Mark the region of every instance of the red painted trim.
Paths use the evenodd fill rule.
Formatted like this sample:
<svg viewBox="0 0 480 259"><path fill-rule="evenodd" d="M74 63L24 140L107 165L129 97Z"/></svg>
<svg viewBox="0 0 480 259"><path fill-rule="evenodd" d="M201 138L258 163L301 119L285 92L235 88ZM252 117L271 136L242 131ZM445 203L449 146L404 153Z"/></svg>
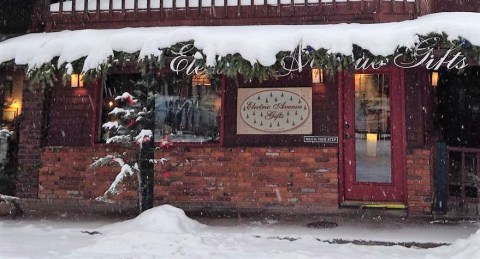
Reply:
<svg viewBox="0 0 480 259"><path fill-rule="evenodd" d="M94 146L98 141L97 137L99 133L99 129L101 121L100 115L101 111L101 107L102 97L101 95L102 91L102 83L101 79L97 79L93 84L93 87L91 88L90 95L91 98L93 103L92 112L92 117L91 115L92 120L91 125L91 145Z"/></svg>
<svg viewBox="0 0 480 259"><path fill-rule="evenodd" d="M339 71L337 75L338 81L338 93L337 97L338 103L338 142L339 140L338 147L338 182L339 200L339 204L345 201L345 185L344 164L344 153L343 149L344 147L343 143L344 129L343 124L344 126L344 120L343 116L344 112L344 100L343 96L344 92L344 71Z"/></svg>
<svg viewBox="0 0 480 259"><path fill-rule="evenodd" d="M204 143L184 142L174 142L173 144L173 148L178 147L183 147L187 148L190 147L194 148L211 147L219 147L222 145L218 142L208 142ZM91 146L99 148L104 147L113 147L111 148L118 147L125 147L124 145L117 143L108 143L110 144L98 142ZM154 143L156 147L160 147L160 142L156 142ZM134 145L133 143L132 146Z"/></svg>
<svg viewBox="0 0 480 259"><path fill-rule="evenodd" d="M403 171L403 192L402 194L404 198L404 202L408 205L407 187L408 179L408 173L406 167L406 159L407 137L406 114L406 96L405 89L406 91L405 78L405 69L399 69L399 75L401 82L402 86L400 90L400 98L401 112L400 114L402 122L401 124L402 138L401 145L402 143L402 151L398 155L400 161L402 165L401 168Z"/></svg>
<svg viewBox="0 0 480 259"><path fill-rule="evenodd" d="M422 84L420 84L421 88L421 98L420 96L421 104L421 115L422 125L421 123L422 128L423 144L425 147L429 147L433 144L432 141L433 139L435 142L435 137L431 136L431 132L433 125L432 119L430 115L433 111L434 106L433 101L434 97L433 96L431 82L431 74L429 70L424 70L421 74Z"/></svg>
<svg viewBox="0 0 480 259"><path fill-rule="evenodd" d="M221 141L217 142L207 142L203 143L191 142L172 142L172 146L175 147L218 147L222 146ZM156 147L160 147L161 146L160 142L154 142L154 144ZM101 143L104 144L106 143Z"/></svg>
<svg viewBox="0 0 480 259"><path fill-rule="evenodd" d="M204 148L213 147L213 148L217 147L221 147L221 143L219 142L207 142L203 143L185 142L173 142L172 145L172 147L185 147L200 148ZM156 146L159 146L159 143L156 143Z"/></svg>
<svg viewBox="0 0 480 259"><path fill-rule="evenodd" d="M345 200L350 199L347 194L351 187L349 184L355 181L355 172L351 172L351 168L355 168L355 146L349 141L344 137L348 134L350 136L355 136L355 127L354 123L355 119L355 105L353 100L347 100L351 97L348 96L354 96L354 93L351 92L355 90L350 86L354 86L354 75L347 71L344 71L343 86L343 90L342 94L340 98L343 98L342 105L343 103L343 114L341 115L342 137L342 145L343 164L344 188L344 196ZM350 123L348 129L346 128L347 122ZM348 159L352 162L347 165L347 160Z"/></svg>
<svg viewBox="0 0 480 259"><path fill-rule="evenodd" d="M225 103L226 83L226 77L227 76L223 75L221 77L221 105L220 124L220 146L224 146L225 136Z"/></svg>
<svg viewBox="0 0 480 259"><path fill-rule="evenodd" d="M359 70L355 73L362 74L381 74L383 73L391 75L391 98L391 108L392 153L393 157L392 162L392 183L356 182L355 169L355 145L354 139L344 140L342 141L347 143L342 143L343 163L344 198L348 200L355 200L368 201L372 200L379 201L406 201L406 178L405 161L406 141L405 110L405 95L404 76L403 69L390 67L374 70ZM352 124L349 129L343 129L344 134L347 133L351 136L355 135L354 114L353 97L354 95L352 87L354 83L352 75L345 74L343 94L340 98L344 98L342 103L343 107L342 127L344 121L348 121Z"/></svg>
<svg viewBox="0 0 480 259"><path fill-rule="evenodd" d="M62 9L58 12L51 12L45 9L46 26L49 31L53 30L58 31L66 29L109 28L164 26L180 26L245 25L278 24L318 24L348 22L354 21L358 23L387 22L407 20L418 17L416 2L383 1L377 4L366 4L362 1L348 1L341 3L326 3L297 5L291 0L290 6L280 5L276 7L265 5L246 5L206 7L195 7L189 6L183 9L175 7L165 8L161 4L160 8L150 8L139 10L136 5L130 11L123 8L115 13L111 8L107 11L92 10L87 12L80 10L73 12L66 12ZM212 7L215 12L211 11Z"/></svg>
<svg viewBox="0 0 480 259"><path fill-rule="evenodd" d="M398 183L392 182L396 187L400 187L398 190L398 194L405 200L406 173L405 168L404 156L405 152L405 137L406 133L405 128L405 96L404 94L405 90L403 74L403 69L396 68L392 73L397 73L397 76L392 79L398 80L391 83L396 84L400 87L391 87L396 91L395 93L398 97L397 99L393 99L392 105L400 107L398 113L392 113L393 119L400 122L395 125L398 127L392 129L392 135L395 136L395 135L399 136L396 143L392 142L394 154L393 161L395 169L396 167L397 172L393 172L394 174L403 173L400 177L394 177L394 182L395 180L399 181ZM400 201L403 199L399 199Z"/></svg>

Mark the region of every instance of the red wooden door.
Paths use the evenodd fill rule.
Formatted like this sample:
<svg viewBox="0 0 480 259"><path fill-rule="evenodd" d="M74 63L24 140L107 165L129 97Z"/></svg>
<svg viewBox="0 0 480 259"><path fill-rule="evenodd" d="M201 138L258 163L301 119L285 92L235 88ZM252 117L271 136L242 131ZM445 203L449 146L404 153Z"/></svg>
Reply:
<svg viewBox="0 0 480 259"><path fill-rule="evenodd" d="M400 202L405 200L405 167L404 162L405 140L405 127L403 70L394 68L369 71L357 71L354 75L343 73L342 97L343 109L343 144L343 164L344 200L351 201L396 201Z"/></svg>

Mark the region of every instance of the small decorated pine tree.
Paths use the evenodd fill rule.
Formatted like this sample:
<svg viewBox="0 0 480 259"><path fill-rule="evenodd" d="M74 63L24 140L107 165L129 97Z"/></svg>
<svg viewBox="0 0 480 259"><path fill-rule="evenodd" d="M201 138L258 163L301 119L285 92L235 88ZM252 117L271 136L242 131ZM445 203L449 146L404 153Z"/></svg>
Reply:
<svg viewBox="0 0 480 259"><path fill-rule="evenodd" d="M153 207L153 164L158 162L163 163L168 161L164 158L156 160L154 158L153 130L155 125L154 118L154 97L155 77L144 76L135 86L134 95L127 92L115 98L117 105L109 114L113 119L102 126L108 132L110 136L106 141L107 143L119 143L129 148L128 152L121 154L112 154L97 159L90 167L94 168L99 166L118 165L121 169L115 179L102 196L95 198L99 201L110 202L112 196L119 193L121 184L127 177L137 174L138 190L138 211L142 212L149 208Z"/></svg>

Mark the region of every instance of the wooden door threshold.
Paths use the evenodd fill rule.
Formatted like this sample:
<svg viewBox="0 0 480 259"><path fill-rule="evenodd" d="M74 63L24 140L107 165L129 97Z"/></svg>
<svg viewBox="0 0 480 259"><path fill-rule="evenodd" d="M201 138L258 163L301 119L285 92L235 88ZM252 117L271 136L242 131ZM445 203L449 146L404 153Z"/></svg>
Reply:
<svg viewBox="0 0 480 259"><path fill-rule="evenodd" d="M404 203L400 202L386 202L366 201L345 201L341 203L341 207L345 207L368 208L372 208L391 209L406 209L407 207Z"/></svg>

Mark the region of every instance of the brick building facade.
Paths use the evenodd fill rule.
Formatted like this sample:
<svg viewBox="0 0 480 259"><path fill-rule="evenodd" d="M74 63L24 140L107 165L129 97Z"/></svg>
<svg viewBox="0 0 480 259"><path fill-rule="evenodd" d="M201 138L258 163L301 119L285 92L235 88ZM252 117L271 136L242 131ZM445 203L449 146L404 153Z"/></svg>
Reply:
<svg viewBox="0 0 480 259"><path fill-rule="evenodd" d="M310 69L282 79L243 81L219 74L219 93L222 103L217 140L210 143L173 143L172 148L159 148L155 150L155 158L169 157L168 164L154 164L154 205L167 203L191 210L240 210L324 213L339 213L346 207L362 208L373 207L400 209L411 216L431 215L436 192L437 167L435 143L438 139L436 119L431 117L437 106L431 79L432 71L423 67L407 69L391 66L377 70L337 71L316 83ZM139 75L138 68L122 69L122 64L103 81L99 78L85 83L84 87L71 88L65 85L60 75L52 88L30 87L26 78L22 100L23 104L19 132L17 195L34 203L56 204L71 209L107 206L93 200L104 193L118 173L118 167L89 168L95 158L128 150L122 147L103 143L101 125L105 120L104 110L108 83L116 75L126 74ZM276 15L261 16L271 12L272 6L245 6L235 19L230 14L234 7L223 8L223 16L208 15L203 19L188 18L188 12L201 13L207 9L166 9L139 8L137 0L132 12L110 10L63 10L65 1L59 1L59 11L50 8L49 1L38 1L36 9L43 10L43 30L49 32L65 29L82 29L121 28L126 26L209 25L248 25L254 21L264 24L310 24L348 22L377 23L413 19L445 9L446 3L437 1L363 1L320 3L311 7L321 13L311 14L307 6L281 5ZM262 91L275 90L296 92L295 88L311 88L311 97L306 101L311 111L311 129L307 134L289 130L280 135L272 131L242 134L240 102L242 88L259 88L258 92L244 98L260 97ZM136 179L132 177L123 183L121 193L111 199L130 206L137 198ZM381 170L388 172L386 180L361 180L361 170L368 173L378 171L379 167L364 169L386 160L389 164ZM376 99L358 99L359 93L366 95L361 88L371 83L376 90ZM361 105L384 105L379 109L365 113L365 121L360 120ZM365 145L365 160L360 161L359 145ZM465 5L469 10L478 11L478 5ZM388 159L378 159L386 149ZM170 11L173 19L165 19L164 15ZM0 75L11 73L9 69L0 71ZM374 134L374 141L367 140L369 134ZM304 10L296 16L292 10ZM387 148L380 150L380 145L387 143ZM358 12L353 11L353 5L358 6ZM162 72L165 78L172 72ZM91 16L88 21L83 18L87 14Z"/></svg>

